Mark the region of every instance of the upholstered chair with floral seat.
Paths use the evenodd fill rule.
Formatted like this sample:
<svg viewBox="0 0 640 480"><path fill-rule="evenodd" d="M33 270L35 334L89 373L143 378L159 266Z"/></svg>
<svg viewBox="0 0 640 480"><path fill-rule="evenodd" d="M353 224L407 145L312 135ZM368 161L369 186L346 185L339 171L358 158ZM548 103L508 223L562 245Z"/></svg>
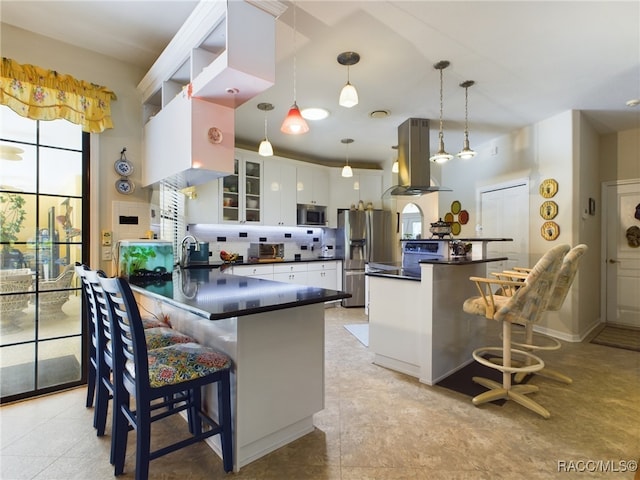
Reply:
<svg viewBox="0 0 640 480"><path fill-rule="evenodd" d="M136 432L136 480L148 479L150 461L166 454L216 435L220 436L224 472L233 470L233 457L230 388L230 371L232 363L229 357L222 353L195 343L182 344L156 349L148 349L138 307L128 282L122 278L99 278L100 283L108 300L113 346L114 414L116 421L113 432L116 449L114 475L123 474L126 454L128 430L132 427ZM152 423L184 410L187 414L189 435L171 444L151 452ZM202 405L201 389L208 384L217 387L217 421L212 418L215 413L205 411ZM203 422L209 428L203 429ZM131 395L134 399L132 408Z"/></svg>
<svg viewBox="0 0 640 480"><path fill-rule="evenodd" d="M473 377L473 381L489 389L473 398L473 402L476 406L499 399L512 400L548 419L551 413L526 395L539 391L537 386L528 384L512 385L512 374L535 372L544 368L543 360L529 351L512 348L511 339L512 324L528 325L536 323L545 310L564 257L571 247L567 245L558 245L544 254L534 267L525 282L510 281L491 278L471 277L470 280L476 283L480 295L466 300L463 306L465 312L501 322L502 326L502 347L482 347L473 351L472 355L475 360L488 367L502 372L502 383L482 377ZM511 287L518 287L512 296L494 295L493 289ZM497 355L503 359L498 363L486 357ZM515 355L517 364L511 362Z"/></svg>

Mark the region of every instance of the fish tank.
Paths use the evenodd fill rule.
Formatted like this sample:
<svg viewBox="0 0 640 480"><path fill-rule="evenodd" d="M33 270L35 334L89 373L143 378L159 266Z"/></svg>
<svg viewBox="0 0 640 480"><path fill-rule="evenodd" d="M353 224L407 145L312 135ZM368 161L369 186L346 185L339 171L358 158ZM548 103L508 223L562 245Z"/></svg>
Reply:
<svg viewBox="0 0 640 480"><path fill-rule="evenodd" d="M118 276L123 277L136 284L148 284L160 281L171 280L174 261L173 245L170 241L137 239L135 240L120 240L118 246Z"/></svg>

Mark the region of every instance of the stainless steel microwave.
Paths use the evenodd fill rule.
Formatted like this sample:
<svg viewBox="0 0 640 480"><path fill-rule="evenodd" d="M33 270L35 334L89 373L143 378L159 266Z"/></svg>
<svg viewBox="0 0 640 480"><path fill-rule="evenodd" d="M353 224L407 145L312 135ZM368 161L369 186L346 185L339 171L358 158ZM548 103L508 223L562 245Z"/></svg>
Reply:
<svg viewBox="0 0 640 480"><path fill-rule="evenodd" d="M325 226L327 221L326 216L326 207L308 204L297 204L297 224L303 226Z"/></svg>

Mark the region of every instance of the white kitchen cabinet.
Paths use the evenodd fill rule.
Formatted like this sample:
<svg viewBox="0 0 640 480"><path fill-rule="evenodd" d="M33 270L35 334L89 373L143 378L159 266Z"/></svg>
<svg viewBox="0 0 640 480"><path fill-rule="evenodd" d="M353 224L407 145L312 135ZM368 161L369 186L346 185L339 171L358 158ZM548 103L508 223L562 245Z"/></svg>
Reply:
<svg viewBox="0 0 640 480"><path fill-rule="evenodd" d="M296 167L292 164L273 156L269 161L264 163L263 174L263 190L262 194L263 216L263 224L275 226L296 226Z"/></svg>
<svg viewBox="0 0 640 480"><path fill-rule="evenodd" d="M288 263L284 264L277 264L273 266L274 271L273 276L273 280L288 283L302 285L306 285L307 283L308 270L307 263Z"/></svg>
<svg viewBox="0 0 640 480"><path fill-rule="evenodd" d="M307 285L317 287L335 290L338 290L337 261L329 261L327 262L308 262L307 264L308 268Z"/></svg>
<svg viewBox="0 0 640 480"><path fill-rule="evenodd" d="M274 280L274 268L273 264L254 264L250 265L233 265L231 273L235 275L248 276L270 280Z"/></svg>
<svg viewBox="0 0 640 480"><path fill-rule="evenodd" d="M261 214L262 210L262 160L247 154L236 153L233 174L226 176L220 180L220 202L222 211L221 222L226 223L262 224Z"/></svg>
<svg viewBox="0 0 640 480"><path fill-rule="evenodd" d="M204 183L232 172L235 129L235 109L273 85L275 78L275 19L286 7L274 4L268 9L257 7L248 2L200 2L181 28L137 86L142 100L142 114L145 124L142 163L142 185L147 186L167 178L174 178L186 186Z"/></svg>
<svg viewBox="0 0 640 480"><path fill-rule="evenodd" d="M234 108L214 104L200 99L190 98L185 92L181 92L168 103L164 108L148 121L144 127L142 174L142 185L147 186L169 177L180 175L179 181L185 185L196 185L207 182L232 172L234 144ZM214 126L220 133L219 142L215 143L208 140L208 132Z"/></svg>
<svg viewBox="0 0 640 480"><path fill-rule="evenodd" d="M303 166L301 165L296 167L296 187L297 193L296 198L298 204L310 204L322 206L329 206L329 168L320 166Z"/></svg>

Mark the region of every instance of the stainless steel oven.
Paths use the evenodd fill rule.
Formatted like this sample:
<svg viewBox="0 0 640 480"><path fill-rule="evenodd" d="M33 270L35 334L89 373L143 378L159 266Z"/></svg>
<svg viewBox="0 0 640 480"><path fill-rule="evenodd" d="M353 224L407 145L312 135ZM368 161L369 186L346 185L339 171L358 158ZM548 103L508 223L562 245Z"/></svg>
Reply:
<svg viewBox="0 0 640 480"><path fill-rule="evenodd" d="M416 274L420 274L420 266L419 262L424 259L435 259L439 258L444 259L447 255L447 248L448 242L435 240L422 240L418 241L402 241L402 267L405 271Z"/></svg>

